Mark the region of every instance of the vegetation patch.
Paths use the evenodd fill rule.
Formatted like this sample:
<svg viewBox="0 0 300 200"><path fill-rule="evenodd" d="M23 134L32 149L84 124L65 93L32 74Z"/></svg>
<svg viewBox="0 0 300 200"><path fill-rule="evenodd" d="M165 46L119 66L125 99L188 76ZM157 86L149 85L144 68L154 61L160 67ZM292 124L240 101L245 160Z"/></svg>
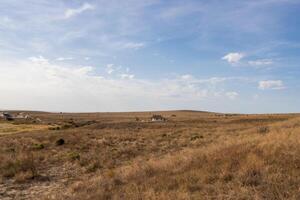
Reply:
<svg viewBox="0 0 300 200"><path fill-rule="evenodd" d="M71 160L75 161L76 160L80 160L80 154L76 152L72 152L68 154L68 156Z"/></svg>

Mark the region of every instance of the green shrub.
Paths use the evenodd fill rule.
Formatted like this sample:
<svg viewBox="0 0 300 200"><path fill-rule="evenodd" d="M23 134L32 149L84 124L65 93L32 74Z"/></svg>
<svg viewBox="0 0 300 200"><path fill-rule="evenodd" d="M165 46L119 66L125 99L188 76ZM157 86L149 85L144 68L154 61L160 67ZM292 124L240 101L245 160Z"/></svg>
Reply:
<svg viewBox="0 0 300 200"><path fill-rule="evenodd" d="M36 150L39 150L44 149L44 145L42 144L33 144L32 148Z"/></svg>
<svg viewBox="0 0 300 200"><path fill-rule="evenodd" d="M76 152L72 152L70 153L69 153L68 157L72 160L80 160L80 154Z"/></svg>

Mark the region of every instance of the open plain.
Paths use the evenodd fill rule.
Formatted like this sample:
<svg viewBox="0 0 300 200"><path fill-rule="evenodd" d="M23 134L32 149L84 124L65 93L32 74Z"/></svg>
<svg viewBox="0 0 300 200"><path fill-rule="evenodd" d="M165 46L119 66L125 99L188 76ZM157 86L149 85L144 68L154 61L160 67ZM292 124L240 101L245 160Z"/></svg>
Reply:
<svg viewBox="0 0 300 200"><path fill-rule="evenodd" d="M0 121L0 200L23 199L68 199L72 200L85 199L91 200L106 199L228 199L300 199L300 114L254 115L222 114L215 113L191 111L166 111L161 112L101 113L62 113L28 112L32 116L31 120ZM151 121L152 115L162 115L167 121Z"/></svg>

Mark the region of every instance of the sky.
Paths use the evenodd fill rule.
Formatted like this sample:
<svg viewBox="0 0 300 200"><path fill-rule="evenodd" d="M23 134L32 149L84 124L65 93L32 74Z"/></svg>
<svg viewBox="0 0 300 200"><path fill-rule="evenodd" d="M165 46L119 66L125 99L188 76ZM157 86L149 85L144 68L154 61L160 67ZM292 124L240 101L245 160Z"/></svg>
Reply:
<svg viewBox="0 0 300 200"><path fill-rule="evenodd" d="M237 113L277 113L300 112L300 0L184 0L128 0L124 1L110 0L1 0L0 7L0 109L35 110L62 112L106 112L129 111L170 110L195 110Z"/></svg>

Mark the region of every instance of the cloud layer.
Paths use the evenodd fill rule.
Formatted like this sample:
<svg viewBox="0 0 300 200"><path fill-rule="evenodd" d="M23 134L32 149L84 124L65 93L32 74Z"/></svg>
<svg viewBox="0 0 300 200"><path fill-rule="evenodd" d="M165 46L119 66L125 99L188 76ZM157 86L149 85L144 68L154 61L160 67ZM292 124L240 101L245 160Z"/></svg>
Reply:
<svg viewBox="0 0 300 200"><path fill-rule="evenodd" d="M90 66L78 66L62 65L49 60L41 56L29 58L21 61L1 63L0 74L0 90L5 94L0 101L2 106L9 108L49 110L56 111L114 111L164 109L165 107L174 108L179 105L194 106L207 99L217 99L225 97L229 100L235 99L239 96L237 92L223 90L225 89L219 85L227 82L239 80L239 78L229 77L214 77L206 79L199 79L189 75L185 75L153 80L141 79L135 78L134 74L128 73L129 69L123 70L111 64L106 65L107 74L99 75L95 72L95 68Z"/></svg>

